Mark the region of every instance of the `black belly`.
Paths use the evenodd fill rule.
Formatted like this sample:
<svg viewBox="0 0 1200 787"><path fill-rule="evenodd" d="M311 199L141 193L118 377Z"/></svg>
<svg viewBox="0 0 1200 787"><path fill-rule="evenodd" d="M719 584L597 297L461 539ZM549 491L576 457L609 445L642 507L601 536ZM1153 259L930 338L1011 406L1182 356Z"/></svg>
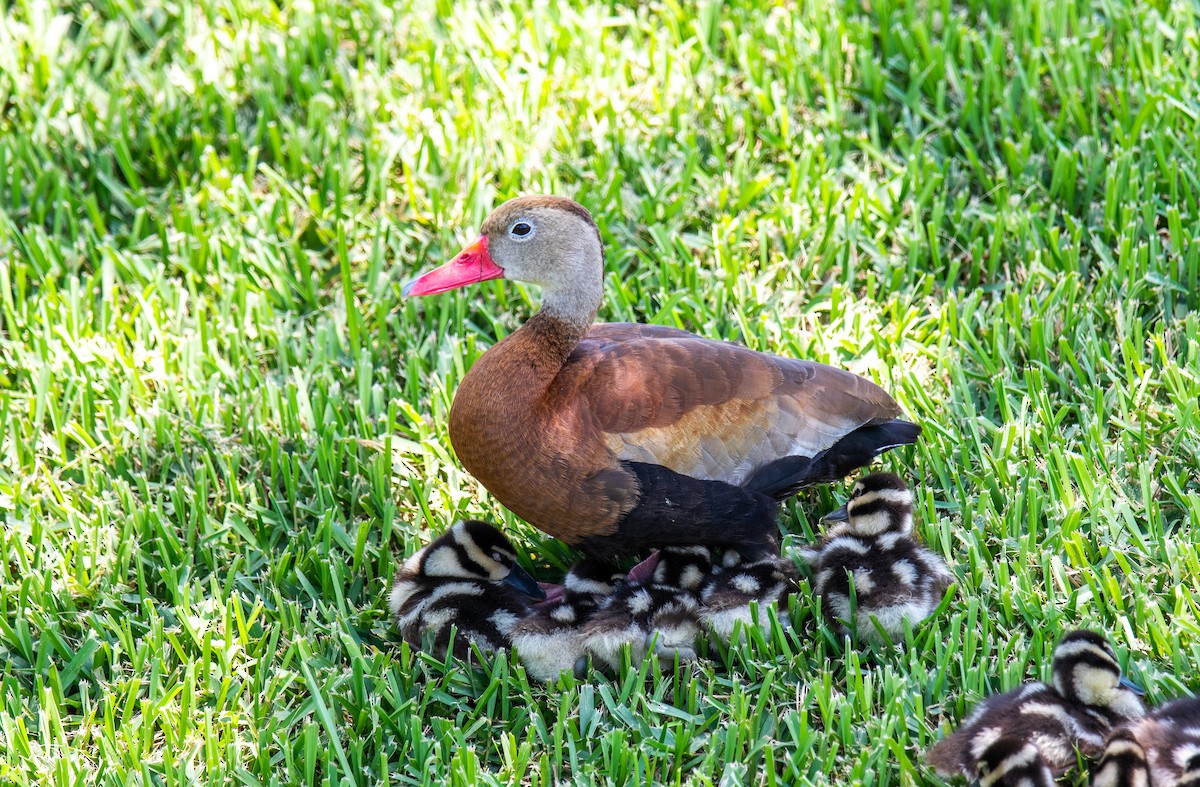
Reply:
<svg viewBox="0 0 1200 787"><path fill-rule="evenodd" d="M619 521L616 531L609 535L587 537L576 544L586 553L601 560L612 561L658 547L694 545L734 548L749 558L778 553L778 503L769 496L718 480L702 480L678 473L660 465L637 462L622 462L623 467L636 476L640 493L637 505Z"/></svg>

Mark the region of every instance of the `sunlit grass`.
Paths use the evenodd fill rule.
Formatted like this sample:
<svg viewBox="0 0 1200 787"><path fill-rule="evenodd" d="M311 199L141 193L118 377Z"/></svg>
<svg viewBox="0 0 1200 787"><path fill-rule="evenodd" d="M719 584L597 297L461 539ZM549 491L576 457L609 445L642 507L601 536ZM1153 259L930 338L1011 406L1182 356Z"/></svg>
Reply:
<svg viewBox="0 0 1200 787"><path fill-rule="evenodd" d="M52 3L16 0L0 18L0 784L10 784L693 783L937 784L920 754L984 695L1045 674L1055 640L1070 626L1108 632L1131 673L1157 701L1200 688L1200 481L1200 16L1186 1L609 5L422 3L397 7L361 0ZM445 429L450 397L474 358L533 312L537 292L499 283L412 303L399 298L400 283L455 251L499 200L539 190L576 197L596 214L609 252L605 319L658 322L849 368L881 382L925 428L921 444L886 461L915 482L922 536L955 567L955 596L900 649L854 650L821 624L808 591L793 600L794 630L710 651L698 666L649 663L614 680L532 685L514 660L471 668L407 652L388 624L383 594L395 562L464 514L500 521L551 578L572 554L503 511L454 461ZM807 539L843 488L812 491L787 509L789 544Z"/></svg>

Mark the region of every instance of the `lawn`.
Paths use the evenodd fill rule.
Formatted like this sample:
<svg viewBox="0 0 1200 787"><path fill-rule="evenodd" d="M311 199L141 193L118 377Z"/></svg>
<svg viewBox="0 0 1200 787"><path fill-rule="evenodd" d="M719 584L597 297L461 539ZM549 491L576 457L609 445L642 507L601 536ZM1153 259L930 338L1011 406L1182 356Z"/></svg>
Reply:
<svg viewBox="0 0 1200 787"><path fill-rule="evenodd" d="M939 784L921 755L983 696L1047 674L1055 640L1076 625L1105 631L1152 703L1200 690L1200 8L1189 0L717 3L398 3L363 0L2 0L0 43L0 785L305 785L453 783ZM384 595L396 562L464 515L502 523L543 579L558 576L573 554L501 509L455 462L445 428L449 401L472 360L536 309L537 291L499 282L413 302L400 299L401 284L456 251L500 200L538 191L575 197L595 213L609 252L604 319L667 323L764 350L838 364L880 382L925 429L919 446L890 453L883 464L914 483L921 536L952 565L959 583L939 614L899 647L854 648L820 621L808 587L792 604L796 627L681 667L653 661L616 679L533 684L511 657L473 668L408 651L389 624ZM820 515L846 497L847 484L807 492L784 510L787 547L812 539Z"/></svg>

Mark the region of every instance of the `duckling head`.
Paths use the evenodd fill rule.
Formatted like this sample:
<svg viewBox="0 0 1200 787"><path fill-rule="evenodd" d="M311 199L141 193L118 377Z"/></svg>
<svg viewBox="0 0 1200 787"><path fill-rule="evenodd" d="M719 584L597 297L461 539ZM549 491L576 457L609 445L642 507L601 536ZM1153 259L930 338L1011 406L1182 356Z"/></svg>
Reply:
<svg viewBox="0 0 1200 787"><path fill-rule="evenodd" d="M1122 676L1121 668L1109 643L1104 637L1092 631L1078 630L1065 635L1054 652L1052 685L1063 697L1100 709L1105 709L1122 718L1132 718L1142 715L1145 711L1141 698L1145 691Z"/></svg>
<svg viewBox="0 0 1200 787"><path fill-rule="evenodd" d="M1092 787L1131 787L1135 785L1147 786L1152 784L1147 757L1145 749L1138 740L1135 731L1128 726L1122 726L1117 728L1107 740L1105 750L1094 772L1090 783Z"/></svg>
<svg viewBox="0 0 1200 787"><path fill-rule="evenodd" d="M523 567L519 564L515 547L499 530L487 523L475 520L463 520L456 523L444 534L407 560L401 574L435 580L472 579L506 583L535 599L545 598L545 593Z"/></svg>
<svg viewBox="0 0 1200 787"><path fill-rule="evenodd" d="M603 561L592 558L584 558L573 565L566 575L563 582L566 592L576 594L594 596L604 596L613 592L620 583L625 580L625 573Z"/></svg>
<svg viewBox="0 0 1200 787"><path fill-rule="evenodd" d="M888 533L910 534L913 527L913 501L910 489L900 477L892 473L881 472L868 475L857 481L845 506L825 516L825 520L831 522L847 521L846 530L853 535L863 537L873 537Z"/></svg>

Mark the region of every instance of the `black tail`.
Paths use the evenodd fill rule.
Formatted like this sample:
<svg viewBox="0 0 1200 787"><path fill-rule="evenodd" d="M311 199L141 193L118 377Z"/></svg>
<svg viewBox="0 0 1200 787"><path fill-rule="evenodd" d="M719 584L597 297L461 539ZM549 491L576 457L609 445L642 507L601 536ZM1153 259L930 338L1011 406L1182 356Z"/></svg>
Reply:
<svg viewBox="0 0 1200 787"><path fill-rule="evenodd" d="M921 426L899 419L862 427L850 433L829 448L813 457L791 456L776 460L756 469L742 485L745 489L783 501L805 487L841 479L858 468L868 465L879 455L893 448L914 443L920 435Z"/></svg>

